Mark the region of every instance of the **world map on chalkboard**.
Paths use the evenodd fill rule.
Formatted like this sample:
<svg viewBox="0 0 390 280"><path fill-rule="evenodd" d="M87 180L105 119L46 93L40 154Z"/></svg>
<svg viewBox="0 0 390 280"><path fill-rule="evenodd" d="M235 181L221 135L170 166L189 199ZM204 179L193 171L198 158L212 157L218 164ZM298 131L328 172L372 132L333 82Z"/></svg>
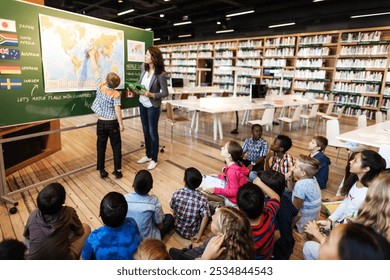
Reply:
<svg viewBox="0 0 390 280"><path fill-rule="evenodd" d="M75 91L92 90L96 89L94 73L88 52L93 47L96 51L96 59L98 66L100 77L104 78L109 72L114 72L118 74L121 79L120 89L124 87L124 36L123 31L112 29L90 24L40 14L39 19L45 91L46 93L57 92Z"/></svg>

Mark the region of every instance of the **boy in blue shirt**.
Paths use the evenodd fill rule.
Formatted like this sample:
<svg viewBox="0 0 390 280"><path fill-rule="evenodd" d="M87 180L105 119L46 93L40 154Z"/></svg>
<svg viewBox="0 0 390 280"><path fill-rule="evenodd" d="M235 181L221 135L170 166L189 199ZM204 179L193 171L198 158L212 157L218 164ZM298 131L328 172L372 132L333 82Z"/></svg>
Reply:
<svg viewBox="0 0 390 280"><path fill-rule="evenodd" d="M329 170L329 166L331 163L330 159L324 154L324 151L328 144L328 140L326 137L320 136L314 136L311 141L308 145L308 149L310 152L310 157L317 159L320 163L320 167L315 177L321 189L325 189L328 180Z"/></svg>

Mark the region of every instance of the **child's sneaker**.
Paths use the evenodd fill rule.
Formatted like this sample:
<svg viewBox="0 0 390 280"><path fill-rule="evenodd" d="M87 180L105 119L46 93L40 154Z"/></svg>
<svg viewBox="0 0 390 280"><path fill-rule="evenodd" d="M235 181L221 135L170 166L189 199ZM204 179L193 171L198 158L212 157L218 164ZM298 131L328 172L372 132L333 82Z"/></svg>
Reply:
<svg viewBox="0 0 390 280"><path fill-rule="evenodd" d="M107 177L108 177L108 172L103 169L103 170L100 171L100 177L103 179Z"/></svg>
<svg viewBox="0 0 390 280"><path fill-rule="evenodd" d="M116 171L115 169L112 173L114 176L115 174L116 179L119 179L123 177L123 175L121 171Z"/></svg>

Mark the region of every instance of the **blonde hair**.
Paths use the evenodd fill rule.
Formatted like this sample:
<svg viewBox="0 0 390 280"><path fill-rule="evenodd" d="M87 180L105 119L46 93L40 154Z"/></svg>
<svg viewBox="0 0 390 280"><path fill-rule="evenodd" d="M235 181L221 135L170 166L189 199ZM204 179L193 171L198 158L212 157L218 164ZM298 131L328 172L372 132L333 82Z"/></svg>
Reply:
<svg viewBox="0 0 390 280"><path fill-rule="evenodd" d="M134 256L133 256L135 260L169 260L171 259L169 254L166 248L166 246L161 240L155 239L144 239L140 244L137 250L134 254Z"/></svg>
<svg viewBox="0 0 390 280"><path fill-rule="evenodd" d="M218 209L219 214L219 218L217 222L217 230L224 235L224 245L226 249L226 260L246 260L255 259L255 250L251 227L249 222L245 214L236 208L229 206L225 206Z"/></svg>
<svg viewBox="0 0 390 280"><path fill-rule="evenodd" d="M316 159L309 156L303 155L302 154L298 156L299 163L298 167L303 171L305 172L308 178L312 178L318 171L320 167L320 162Z"/></svg>
<svg viewBox="0 0 390 280"><path fill-rule="evenodd" d="M356 222L363 224L372 228L380 234L387 238L390 242L390 174L381 174L374 180L372 185L368 189L365 199L362 204L359 210L358 215Z"/></svg>

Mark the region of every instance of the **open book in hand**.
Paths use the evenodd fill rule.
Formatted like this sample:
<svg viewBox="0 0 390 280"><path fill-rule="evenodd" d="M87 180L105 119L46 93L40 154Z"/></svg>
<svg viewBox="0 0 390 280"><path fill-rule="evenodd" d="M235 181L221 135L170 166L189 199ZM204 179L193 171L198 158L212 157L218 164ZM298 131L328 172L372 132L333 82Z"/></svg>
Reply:
<svg viewBox="0 0 390 280"><path fill-rule="evenodd" d="M218 177L210 175L203 175L203 179L201 184L198 189L201 190L203 190L211 188L224 188L226 184L226 181L218 178Z"/></svg>
<svg viewBox="0 0 390 280"><path fill-rule="evenodd" d="M138 95L143 94L147 92L147 90L142 84L131 82L127 82L125 83L128 88L131 92L133 92Z"/></svg>

